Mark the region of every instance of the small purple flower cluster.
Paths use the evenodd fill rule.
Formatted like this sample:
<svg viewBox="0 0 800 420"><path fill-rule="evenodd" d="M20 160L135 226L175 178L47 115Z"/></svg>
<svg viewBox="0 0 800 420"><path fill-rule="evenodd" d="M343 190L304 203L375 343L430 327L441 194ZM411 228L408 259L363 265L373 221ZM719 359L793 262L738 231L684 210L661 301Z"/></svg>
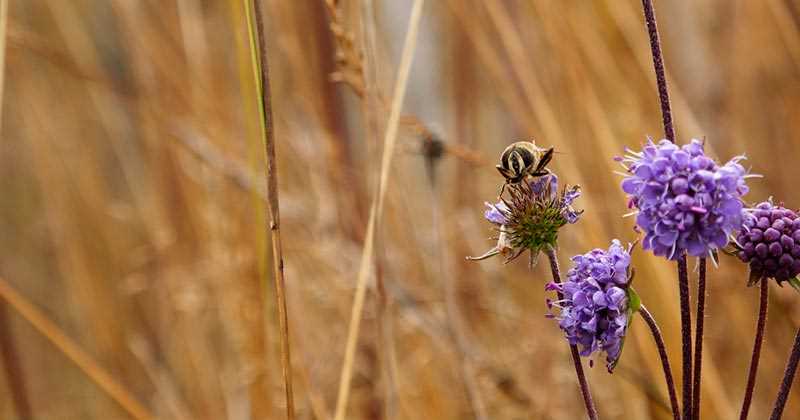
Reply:
<svg viewBox="0 0 800 420"><path fill-rule="evenodd" d="M780 283L792 279L800 273L800 219L794 211L768 202L762 202L753 209L746 212L743 229L737 237L738 257L744 262L749 263L751 284L766 278L773 278Z"/></svg>
<svg viewBox="0 0 800 420"><path fill-rule="evenodd" d="M622 188L630 197L629 205L638 209L636 223L644 232L643 248L652 250L655 255L676 259L685 252L692 256L704 257L713 251L727 245L729 235L741 226L743 205L741 197L749 191L745 183L746 171L739 162L743 157L737 157L721 166L705 155L703 142L696 140L680 147L664 139L656 145L651 139L641 152L628 151L624 158L618 158L631 174L622 181Z"/></svg>
<svg viewBox="0 0 800 420"><path fill-rule="evenodd" d="M581 356L588 356L597 351L605 351L608 370L612 370L620 356L622 345L629 319L627 290L630 282L630 247L624 248L618 240L614 240L608 250L596 249L583 255L572 257L573 266L567 274L567 281L560 283L550 282L545 289L559 292L559 300L547 302L549 306L559 308L560 312L557 316L549 315L558 319L560 328L564 331L570 344L579 345Z"/></svg>

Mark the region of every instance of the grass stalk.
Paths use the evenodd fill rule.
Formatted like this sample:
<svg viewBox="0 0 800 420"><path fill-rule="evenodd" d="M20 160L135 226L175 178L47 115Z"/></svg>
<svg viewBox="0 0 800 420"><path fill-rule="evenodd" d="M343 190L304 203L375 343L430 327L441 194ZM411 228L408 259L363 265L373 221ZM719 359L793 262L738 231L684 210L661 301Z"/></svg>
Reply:
<svg viewBox="0 0 800 420"><path fill-rule="evenodd" d="M9 0L0 0L0 130L2 130L2 121L4 97L4 83L5 69L6 47L7 42L6 41L8 30Z"/></svg>
<svg viewBox="0 0 800 420"><path fill-rule="evenodd" d="M398 130L400 115L416 46L419 23L421 19L423 0L415 0L412 9L394 88L389 117L386 128L378 192L372 202L357 280L355 294L352 306L344 357L341 373L334 420L343 420L345 416L351 383L356 348L366 292L367 281L370 275L374 253L374 240L376 227L381 218L389 176Z"/></svg>
<svg viewBox="0 0 800 420"><path fill-rule="evenodd" d="M0 306L0 352L5 368L13 403L18 417L25 419L32 417L31 405L27 393L23 374L15 340L11 331L10 320L6 308ZM2 132L2 119L5 68L6 40L8 25L8 0L0 0L0 132Z"/></svg>
<svg viewBox="0 0 800 420"><path fill-rule="evenodd" d="M253 15L256 29L259 82L261 97L260 105L267 171L266 177L268 200L269 227L271 235L275 294L279 322L282 372L284 382L286 405L286 416L288 420L293 420L295 416L292 380L290 341L286 298L284 265L280 232L279 194L277 180L277 160L275 154L275 139L272 110L272 102L269 78L269 71L265 30L263 19L264 12L262 1L254 0Z"/></svg>
<svg viewBox="0 0 800 420"><path fill-rule="evenodd" d="M156 417L109 373L96 361L68 336L42 312L20 294L4 279L0 278L0 299L4 300L13 310L29 323L82 371L102 390L115 401L132 417L138 420L152 420Z"/></svg>
<svg viewBox="0 0 800 420"><path fill-rule="evenodd" d="M33 418L32 407L28 395L24 372L17 345L15 338L11 329L11 323L8 310L5 305L0 304L0 356L4 367L12 403L17 416L21 419L28 419Z"/></svg>

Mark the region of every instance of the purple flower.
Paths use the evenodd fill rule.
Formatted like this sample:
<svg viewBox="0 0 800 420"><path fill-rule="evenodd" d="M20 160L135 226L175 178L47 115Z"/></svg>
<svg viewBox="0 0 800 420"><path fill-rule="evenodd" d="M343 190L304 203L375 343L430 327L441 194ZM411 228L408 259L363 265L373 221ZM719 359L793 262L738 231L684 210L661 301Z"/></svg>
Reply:
<svg viewBox="0 0 800 420"><path fill-rule="evenodd" d="M484 214L485 218L497 227L500 232L496 246L479 257L468 257L469 259L478 260L501 254L506 256L506 262L513 260L527 250L531 251L533 261L540 251L548 247L555 247L558 231L563 225L576 223L582 212L574 209L571 204L580 196L580 188L576 186L558 191L558 178L554 174L550 174L507 186L501 201L495 204L485 203L487 209Z"/></svg>
<svg viewBox="0 0 800 420"><path fill-rule="evenodd" d="M738 251L738 257L744 262L749 263L750 271L750 285L754 284L765 278L774 278L779 284L785 281L792 281L800 272L800 219L795 211L774 205L770 202L762 202L754 208L744 211L744 221L742 230L736 238L735 246Z"/></svg>
<svg viewBox="0 0 800 420"><path fill-rule="evenodd" d="M551 309L555 307L560 309L560 314L551 316L558 320L559 324L570 344L577 345L582 356L588 356L595 352L603 351L606 353L607 367L611 373L619 358L626 331L631 315L628 304L628 288L630 281L630 245L626 248L621 245L620 241L615 239L608 250L596 249L583 255L572 257L573 267L567 272L567 280L563 283L550 282L545 290L555 290L559 295L559 300L547 302Z"/></svg>
<svg viewBox="0 0 800 420"><path fill-rule="evenodd" d="M685 252L692 256L706 256L728 244L729 235L740 228L742 221L742 196L748 192L746 170L739 162L744 158L739 156L720 166L704 154L704 144L694 138L689 144L680 147L664 139L656 144L650 139L641 152L626 151L627 155L620 159L630 174L622 182L622 188L630 197L629 206L638 209L636 223L644 233L643 248L652 250L655 255L676 259Z"/></svg>
<svg viewBox="0 0 800 420"><path fill-rule="evenodd" d="M498 225L502 225L506 223L506 219L504 213L508 211L508 207L502 202L495 204L484 202L488 209L485 211L484 216L488 221Z"/></svg>

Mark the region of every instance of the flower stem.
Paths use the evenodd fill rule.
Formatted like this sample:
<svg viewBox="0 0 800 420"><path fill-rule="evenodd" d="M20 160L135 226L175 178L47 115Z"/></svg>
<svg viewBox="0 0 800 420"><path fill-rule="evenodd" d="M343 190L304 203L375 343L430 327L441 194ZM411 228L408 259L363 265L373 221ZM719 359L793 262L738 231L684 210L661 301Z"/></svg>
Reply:
<svg viewBox="0 0 800 420"><path fill-rule="evenodd" d="M678 270L681 318L682 344L682 374L683 390L682 394L683 404L683 419L688 420L692 419L692 411L691 407L692 399L692 357L690 301L687 266L686 255L682 254L677 261Z"/></svg>
<svg viewBox="0 0 800 420"><path fill-rule="evenodd" d="M576 373L579 383L581 392L588 415L591 420L597 420L598 416L593 400L590 393L588 382L584 373L579 353L576 345L570 345L571 354ZM546 252L549 259L553 280L557 284L561 283L561 278L559 266L555 249L548 249ZM557 293L559 301L563 299L563 295L559 290Z"/></svg>
<svg viewBox="0 0 800 420"><path fill-rule="evenodd" d="M648 325L651 331L657 346L663 369L667 386L674 420L680 420L680 410L674 380L672 375L665 344L660 330L654 318L644 305L639 308L639 313Z"/></svg>
<svg viewBox="0 0 800 420"><path fill-rule="evenodd" d="M701 376L702 355L703 345L704 316L706 293L706 258L700 258L699 265L698 287L696 321L696 326L694 350L694 365L692 403L692 415L695 420L700 419Z"/></svg>
<svg viewBox="0 0 800 420"><path fill-rule="evenodd" d="M689 294L688 275L686 267L686 257L684 253L678 260L679 283L681 318L683 365L683 410L684 420L690 420L692 416L692 359L691 336L691 320ZM674 143L675 139L666 75L653 3L653 0L642 0L643 10L650 43L661 109L665 138Z"/></svg>
<svg viewBox="0 0 800 420"><path fill-rule="evenodd" d="M755 385L760 356L765 330L767 316L768 302L768 280L762 279L760 283L760 300L759 315L757 325L756 333L748 376L746 389L742 407L740 414L740 420L745 420L747 419Z"/></svg>
<svg viewBox="0 0 800 420"><path fill-rule="evenodd" d="M782 416L783 411L788 398L788 395L791 389L793 380L800 360L800 330L798 330L792 350L792 351L786 366L784 375L777 398L774 405L773 411L769 420L779 420Z"/></svg>
<svg viewBox="0 0 800 420"><path fill-rule="evenodd" d="M662 56L660 41L653 4L653 0L642 0L645 19L648 32L657 84L661 108L665 137L672 142L675 143L675 137L673 125L663 57Z"/></svg>

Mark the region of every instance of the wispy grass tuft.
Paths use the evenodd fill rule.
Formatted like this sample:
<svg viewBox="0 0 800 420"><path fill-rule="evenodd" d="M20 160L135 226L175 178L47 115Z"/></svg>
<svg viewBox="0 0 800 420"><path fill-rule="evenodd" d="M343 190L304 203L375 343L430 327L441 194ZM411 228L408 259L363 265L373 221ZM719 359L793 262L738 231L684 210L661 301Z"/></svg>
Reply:
<svg viewBox="0 0 800 420"><path fill-rule="evenodd" d="M346 413L360 324L365 298L367 282L372 272L372 261L374 253L374 240L376 228L380 221L386 194L394 149L397 138L400 116L414 55L422 12L423 0L415 0L412 7L402 52L398 68L384 140L384 146L380 172L380 181L377 193L373 199L357 278L355 295L353 300L352 309L340 379L334 420L343 420Z"/></svg>

